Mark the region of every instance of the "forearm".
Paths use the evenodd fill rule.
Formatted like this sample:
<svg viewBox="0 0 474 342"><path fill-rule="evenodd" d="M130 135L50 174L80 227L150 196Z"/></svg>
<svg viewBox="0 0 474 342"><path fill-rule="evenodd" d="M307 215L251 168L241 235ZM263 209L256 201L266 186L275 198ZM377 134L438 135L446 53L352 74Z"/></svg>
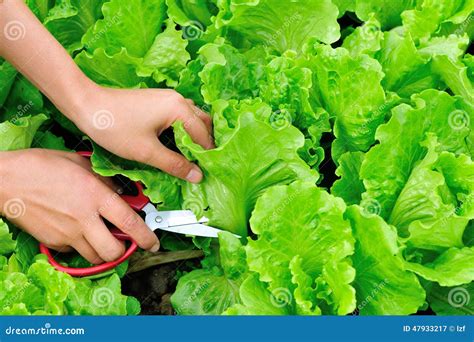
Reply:
<svg viewBox="0 0 474 342"><path fill-rule="evenodd" d="M81 104L90 92L94 91L95 84L88 79L77 66L67 52L42 24L21 0L5 0L0 2L0 33L0 55L12 64L46 96L54 103L59 110L75 122L80 114Z"/></svg>
<svg viewBox="0 0 474 342"><path fill-rule="evenodd" d="M11 153L10 151L0 151L0 215L3 215L3 210L4 204L6 200L6 188L5 188L8 182L4 180L7 178L8 164L8 158Z"/></svg>

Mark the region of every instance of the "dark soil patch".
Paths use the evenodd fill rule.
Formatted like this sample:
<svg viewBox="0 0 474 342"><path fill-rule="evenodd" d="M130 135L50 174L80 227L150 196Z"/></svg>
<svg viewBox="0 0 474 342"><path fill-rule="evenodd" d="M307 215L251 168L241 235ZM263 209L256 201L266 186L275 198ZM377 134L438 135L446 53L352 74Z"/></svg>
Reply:
<svg viewBox="0 0 474 342"><path fill-rule="evenodd" d="M172 315L176 314L170 302L170 297L175 291L179 274L190 271L199 265L199 260L182 262L182 261L161 265L134 273L125 275L122 280L122 290L125 295L134 296L141 302L141 315Z"/></svg>

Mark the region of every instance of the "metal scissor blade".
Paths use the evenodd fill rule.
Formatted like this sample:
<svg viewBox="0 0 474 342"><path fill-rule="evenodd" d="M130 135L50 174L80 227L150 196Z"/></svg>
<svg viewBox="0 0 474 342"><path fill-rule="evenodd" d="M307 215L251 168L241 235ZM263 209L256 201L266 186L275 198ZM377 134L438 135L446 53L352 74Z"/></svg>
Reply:
<svg viewBox="0 0 474 342"><path fill-rule="evenodd" d="M149 223L154 227L159 228L171 226L176 226L188 224L200 223L204 223L208 222L208 219L204 217L198 220L191 210L176 210L174 211L158 211L152 212L146 217L150 216L150 220L153 221Z"/></svg>
<svg viewBox="0 0 474 342"><path fill-rule="evenodd" d="M180 234L197 236L206 237L217 238L219 232L222 232L222 230L212 227L197 223L193 224L189 224L176 226L163 227L157 228L161 230L177 233Z"/></svg>
<svg viewBox="0 0 474 342"><path fill-rule="evenodd" d="M151 207L144 210L146 213L145 222L152 231L159 229L180 234L216 238L218 237L218 233L222 231L222 230L202 224L208 222L208 219L204 217L198 220L191 210L158 211L154 208ZM233 234L237 237L240 238L240 236Z"/></svg>

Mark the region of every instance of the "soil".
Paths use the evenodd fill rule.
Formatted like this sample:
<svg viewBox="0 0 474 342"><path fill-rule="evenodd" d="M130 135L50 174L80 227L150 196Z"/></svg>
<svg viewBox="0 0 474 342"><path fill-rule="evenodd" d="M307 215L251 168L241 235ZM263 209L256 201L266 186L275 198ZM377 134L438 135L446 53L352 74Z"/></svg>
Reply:
<svg viewBox="0 0 474 342"><path fill-rule="evenodd" d="M180 261L157 266L134 273L125 275L122 279L122 287L124 295L130 295L135 297L140 301L142 310L141 315L176 315L169 299L176 289L178 274L190 271L193 267L198 265L199 261L194 261Z"/></svg>

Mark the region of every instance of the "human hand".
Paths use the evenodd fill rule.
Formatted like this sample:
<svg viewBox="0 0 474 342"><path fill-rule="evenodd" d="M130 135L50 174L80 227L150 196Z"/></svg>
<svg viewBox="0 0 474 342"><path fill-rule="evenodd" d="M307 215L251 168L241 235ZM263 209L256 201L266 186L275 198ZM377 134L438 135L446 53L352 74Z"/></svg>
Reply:
<svg viewBox="0 0 474 342"><path fill-rule="evenodd" d="M175 122L179 121L183 122L184 127L194 141L207 149L213 148L212 125L211 118L193 104L191 100L187 100L174 90L162 89L118 89L106 88L94 85L92 90L87 91L87 100L73 110L66 110L66 114L75 122L77 126L97 143L106 149L122 157L151 165L160 169L170 174L194 183L201 181L202 173L198 166L190 162L181 155L167 148L159 141L158 136Z"/></svg>
<svg viewBox="0 0 474 342"><path fill-rule="evenodd" d="M103 217L127 234L142 248L154 251L159 250L159 242L155 234L150 230L136 212L128 206L112 188L112 182L100 178L92 173L89 161L78 154L51 150L32 149L18 151L0 152L0 210L3 215L50 248L63 252L69 251L73 248L91 263L99 263L116 260L124 253L124 245L111 234L102 220Z"/></svg>
<svg viewBox="0 0 474 342"><path fill-rule="evenodd" d="M85 133L104 148L122 157L149 164L180 178L196 183L202 179L202 174L199 168L180 155L166 148L157 138L162 132L176 121L182 121L187 131L195 142L206 148L214 147L211 135L211 120L207 115L194 106L190 100L186 100L174 90L160 89L116 89L101 87L90 80L78 67L68 53L48 31L22 1L9 1L1 5L0 28L4 28L9 22L21 22L28 33L23 39L9 40L0 34L0 55L12 64L47 96L61 112L73 121ZM37 51L43 52L47 51L47 56Z"/></svg>

